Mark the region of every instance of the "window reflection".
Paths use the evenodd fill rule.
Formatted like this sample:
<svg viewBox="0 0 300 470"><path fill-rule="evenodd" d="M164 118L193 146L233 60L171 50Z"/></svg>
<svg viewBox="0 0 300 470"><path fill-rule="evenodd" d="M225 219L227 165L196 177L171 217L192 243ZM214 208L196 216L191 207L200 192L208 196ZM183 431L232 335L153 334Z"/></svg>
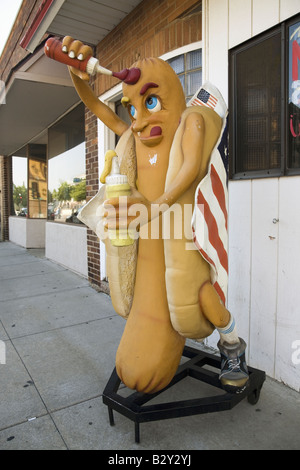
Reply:
<svg viewBox="0 0 300 470"><path fill-rule="evenodd" d="M53 158L49 159L48 164L49 180L48 203L48 219L59 222L74 223L81 223L77 217L78 210L86 203L86 188L85 165L85 142Z"/></svg>
<svg viewBox="0 0 300 470"><path fill-rule="evenodd" d="M30 144L27 146L28 166L28 218L47 218L47 161L46 163L47 146L42 144Z"/></svg>
<svg viewBox="0 0 300 470"><path fill-rule="evenodd" d="M28 199L28 216L31 218L47 218L47 172L46 163L35 159L29 158L28 161L28 182L29 186Z"/></svg>
<svg viewBox="0 0 300 470"><path fill-rule="evenodd" d="M27 159L23 157L19 157L13 156L13 193L14 215L26 217L27 213Z"/></svg>

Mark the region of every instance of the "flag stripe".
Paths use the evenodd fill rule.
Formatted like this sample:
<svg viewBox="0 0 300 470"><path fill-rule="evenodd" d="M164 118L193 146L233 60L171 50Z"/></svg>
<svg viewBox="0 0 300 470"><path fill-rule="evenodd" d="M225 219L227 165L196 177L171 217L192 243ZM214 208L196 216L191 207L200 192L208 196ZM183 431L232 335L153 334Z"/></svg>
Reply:
<svg viewBox="0 0 300 470"><path fill-rule="evenodd" d="M208 255L207 252L202 249L197 240L196 235L194 238L194 242L198 250L206 261L212 266L216 269L215 263L213 261ZM193 227L193 231L194 233L194 229Z"/></svg>
<svg viewBox="0 0 300 470"><path fill-rule="evenodd" d="M224 215L225 221L225 226L227 230L228 214L227 215L226 199L224 189L224 187L214 165L212 163L211 168L211 178L212 188L215 195L218 200L221 209Z"/></svg>
<svg viewBox="0 0 300 470"><path fill-rule="evenodd" d="M209 102L205 103L196 98L191 102L191 105L197 105L209 107L209 108L213 109L215 108L215 104Z"/></svg>
<svg viewBox="0 0 300 470"><path fill-rule="evenodd" d="M202 249L197 241L196 237L194 237L194 242L198 250L206 261L212 266L216 269L215 264L212 259L208 256L206 252ZM225 294L224 291L224 285L222 289L218 281L214 281L213 285L222 301L225 306L226 300ZM225 274L225 281L227 277ZM225 283L225 289L226 287L226 281ZM194 228L193 231L194 233Z"/></svg>
<svg viewBox="0 0 300 470"><path fill-rule="evenodd" d="M211 277L212 283L216 288L216 289L225 306L226 301L228 274L220 264L217 252L211 244L207 241L208 235L208 229L205 223L204 235L204 239L208 242L205 245L205 249L200 246L201 240L198 241L196 234L194 237L194 243L199 252L205 260L211 267ZM211 257L207 255L209 251ZM195 233L194 227L193 231L194 235Z"/></svg>
<svg viewBox="0 0 300 470"><path fill-rule="evenodd" d="M210 207L203 194L201 190L199 190L197 198L197 202L201 212L202 212L202 205L204 209L203 214L205 218L208 228L208 232L209 240L211 244L216 250L218 254L220 262L224 269L228 272L228 258L227 253L225 249L219 234L218 227L215 217L211 211Z"/></svg>
<svg viewBox="0 0 300 470"><path fill-rule="evenodd" d="M223 291L218 282L215 282L213 285L222 301L225 306L225 304L226 300L225 295Z"/></svg>
<svg viewBox="0 0 300 470"><path fill-rule="evenodd" d="M211 95L210 96L208 100L208 102L210 102L214 104L214 106L217 102L217 99Z"/></svg>
<svg viewBox="0 0 300 470"><path fill-rule="evenodd" d="M227 247L227 235L226 220L223 212L220 206L220 203L213 190L212 184L211 173L210 169L208 173L205 177L200 183L199 187L207 202L209 206L210 210L214 217L217 223L219 236L223 244L224 248ZM202 220L198 219L200 223L206 223L204 216ZM204 237L202 243L205 243L205 239ZM208 235L209 228L206 234ZM195 202L197 204L197 198ZM198 206L198 210L200 209Z"/></svg>

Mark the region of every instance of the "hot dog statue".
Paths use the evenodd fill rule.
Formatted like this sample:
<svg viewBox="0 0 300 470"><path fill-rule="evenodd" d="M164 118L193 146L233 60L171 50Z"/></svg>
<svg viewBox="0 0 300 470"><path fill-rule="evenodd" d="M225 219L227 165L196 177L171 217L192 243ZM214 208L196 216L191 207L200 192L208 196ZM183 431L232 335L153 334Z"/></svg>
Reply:
<svg viewBox="0 0 300 470"><path fill-rule="evenodd" d="M248 385L249 376L245 360L245 341L238 336L234 318L225 306L227 283L227 223L226 150L226 106L220 92L210 84L203 86L187 107L181 83L170 65L158 58L147 58L139 60L129 69L119 72L105 70L92 55L92 49L66 36L57 47L61 61L68 64L73 83L82 101L99 119L121 138L115 151L109 153L100 191L82 210L79 217L105 241L107 253L107 269L112 301L115 311L127 319L116 357L116 371L126 387L145 393L155 393L168 385L177 370L187 338L203 339L217 329L220 334L218 345L222 357L220 380L224 389L236 393L243 391ZM123 94L122 103L128 110L131 121L130 126L123 121L95 95L88 83L89 75L98 72L117 77L123 81ZM103 236L110 230L126 229L135 224L139 236L116 247L110 238ZM114 158L114 175L124 175L127 180L112 178L123 188L129 183L130 189L125 202L113 192L107 193L109 177ZM52 43L46 43L45 53L53 58ZM178 225L183 227L180 237L175 231ZM166 237L164 229L167 220L170 226Z"/></svg>

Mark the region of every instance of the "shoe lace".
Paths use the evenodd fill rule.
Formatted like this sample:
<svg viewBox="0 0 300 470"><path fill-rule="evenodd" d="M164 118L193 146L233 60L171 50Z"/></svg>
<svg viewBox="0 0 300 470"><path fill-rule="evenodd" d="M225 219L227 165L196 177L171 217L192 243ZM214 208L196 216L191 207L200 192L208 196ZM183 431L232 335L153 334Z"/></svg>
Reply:
<svg viewBox="0 0 300 470"><path fill-rule="evenodd" d="M234 358L232 359L227 359L226 364L227 362L228 367L228 371L233 372L231 371L240 370L240 362L239 358Z"/></svg>

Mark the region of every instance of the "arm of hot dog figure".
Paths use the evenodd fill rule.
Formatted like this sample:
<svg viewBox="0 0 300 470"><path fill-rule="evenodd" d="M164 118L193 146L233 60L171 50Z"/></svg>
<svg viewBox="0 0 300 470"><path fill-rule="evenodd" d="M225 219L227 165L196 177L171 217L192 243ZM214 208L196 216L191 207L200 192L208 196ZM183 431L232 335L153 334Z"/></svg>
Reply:
<svg viewBox="0 0 300 470"><path fill-rule="evenodd" d="M181 144L183 153L183 163L179 171L166 192L163 193L154 203L159 205L164 204L170 207L173 204L180 198L191 185L197 177L202 161L203 146L205 131L205 124L203 116L197 113L191 113L186 119L184 131Z"/></svg>
<svg viewBox="0 0 300 470"><path fill-rule="evenodd" d="M132 187L132 195L127 197L126 205L127 211L127 218L124 213L124 207L120 211L119 204L119 198L112 198L104 202L104 205L106 221L105 226L111 224L111 228L115 228L124 227L124 224L127 220L127 227L131 224L135 218L138 218L140 226L147 223L158 215L159 211L150 209L152 205L161 206L161 210L166 210L180 198L191 185L196 178L199 172L203 147L205 128L204 118L200 114L192 113L187 117L181 144L184 158L183 163L178 173L167 191L154 201L150 202L139 192ZM141 211L134 211L129 209L136 204L136 208L143 206Z"/></svg>
<svg viewBox="0 0 300 470"><path fill-rule="evenodd" d="M130 127L121 119L106 105L99 100L88 83L89 78L90 78L88 74L73 67L69 67L70 74L75 88L79 96L86 106L94 114L108 127L115 133L120 136ZM72 58L76 58L83 61L88 57L92 55L92 49L81 42L76 40L74 41L70 36L66 36L63 40L62 45L62 50Z"/></svg>
<svg viewBox="0 0 300 470"><path fill-rule="evenodd" d="M104 227L114 229L123 228L133 227L138 231L140 226L142 226L151 220L151 202L146 199L142 194L138 192L135 188L131 188L131 195L126 197L126 201L120 199L116 197L105 200L103 204L104 210Z"/></svg>

